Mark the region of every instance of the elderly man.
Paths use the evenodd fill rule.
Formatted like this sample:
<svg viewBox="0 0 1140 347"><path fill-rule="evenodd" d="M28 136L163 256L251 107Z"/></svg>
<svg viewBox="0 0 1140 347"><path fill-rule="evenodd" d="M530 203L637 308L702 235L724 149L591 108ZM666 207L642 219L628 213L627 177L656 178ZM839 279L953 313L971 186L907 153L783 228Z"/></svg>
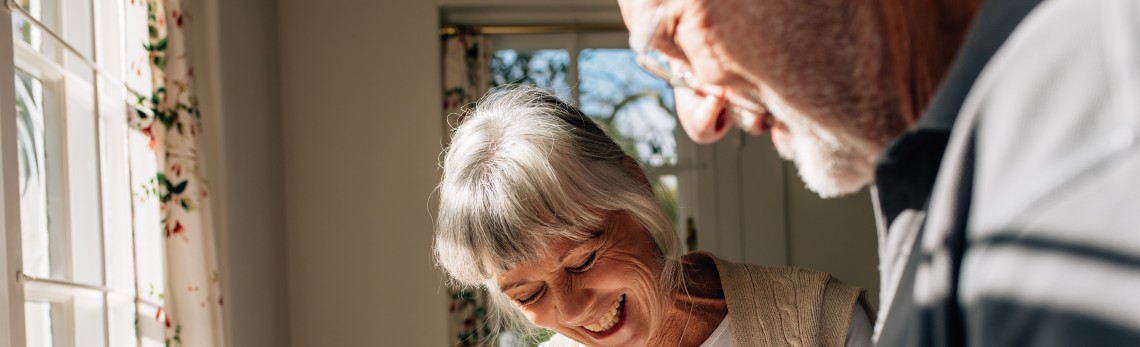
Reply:
<svg viewBox="0 0 1140 347"><path fill-rule="evenodd" d="M1135 137L1140 130L1140 2L1125 0L863 0L618 0L642 67L674 85L680 122L689 136L699 142L715 142L735 124L751 134L769 133L780 155L794 162L807 186L824 197L846 194L873 183L879 232L883 306L875 329L877 343L887 346L993 345L1140 345L1140 231L1140 154Z"/></svg>

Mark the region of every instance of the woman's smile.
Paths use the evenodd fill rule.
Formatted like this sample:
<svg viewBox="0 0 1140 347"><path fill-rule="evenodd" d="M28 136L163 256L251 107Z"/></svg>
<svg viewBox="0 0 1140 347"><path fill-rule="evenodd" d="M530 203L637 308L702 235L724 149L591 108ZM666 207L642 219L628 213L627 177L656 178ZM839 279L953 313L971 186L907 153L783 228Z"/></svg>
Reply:
<svg viewBox="0 0 1140 347"><path fill-rule="evenodd" d="M613 303L609 312L605 313L596 323L584 326L585 329L597 334L604 334L621 321L622 305L624 298L623 294L619 299L619 300Z"/></svg>

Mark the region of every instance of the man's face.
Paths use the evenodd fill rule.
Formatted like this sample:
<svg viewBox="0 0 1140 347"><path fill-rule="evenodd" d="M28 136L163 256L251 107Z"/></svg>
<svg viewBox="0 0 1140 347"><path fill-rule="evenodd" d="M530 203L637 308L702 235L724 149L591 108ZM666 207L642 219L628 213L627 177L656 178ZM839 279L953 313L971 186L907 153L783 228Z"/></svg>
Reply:
<svg viewBox="0 0 1140 347"><path fill-rule="evenodd" d="M722 137L731 126L729 110L733 108L762 117L770 117L772 139L781 157L794 161L807 186L825 198L855 191L869 182L873 174L873 161L888 141L903 131L907 125L899 114L897 97L887 70L887 57L873 14L869 9L841 0L619 0L624 19L632 34L652 31L651 48L667 56L673 73L688 72L703 88L675 90L679 118L688 135L700 143L712 142ZM660 25L650 19L661 8ZM760 133L761 127L745 127L746 132Z"/></svg>

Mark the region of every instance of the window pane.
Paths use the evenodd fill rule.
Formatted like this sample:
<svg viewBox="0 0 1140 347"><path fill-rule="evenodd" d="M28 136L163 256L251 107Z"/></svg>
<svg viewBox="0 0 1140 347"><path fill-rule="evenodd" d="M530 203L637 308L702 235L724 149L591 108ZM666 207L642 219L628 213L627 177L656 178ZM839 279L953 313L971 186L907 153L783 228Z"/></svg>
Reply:
<svg viewBox="0 0 1140 347"><path fill-rule="evenodd" d="M558 96L565 101L573 103L568 77L568 73L570 62L570 56L566 50L536 50L532 51L510 50L499 50L494 52L491 61L491 82L493 87L509 84L530 84L545 88L553 89Z"/></svg>
<svg viewBox="0 0 1140 347"><path fill-rule="evenodd" d="M154 139L149 133L131 129L128 136L129 155L131 176L132 201L134 214L135 241L138 294L143 299L161 303L163 298L164 282L163 252L164 246L164 232L162 228L158 193L157 168L154 149Z"/></svg>
<svg viewBox="0 0 1140 347"><path fill-rule="evenodd" d="M60 44L40 27L31 23L20 11L12 11L13 30L14 40L25 43L34 50L46 54L50 60L59 61L58 53L62 51ZM48 27L54 32L59 33L61 28L59 17L59 0L15 0L16 4L33 18Z"/></svg>
<svg viewBox="0 0 1140 347"><path fill-rule="evenodd" d="M107 314L102 295L94 296L81 295L76 297L74 306L75 324L74 329L76 340L76 347L106 347L106 318Z"/></svg>
<svg viewBox="0 0 1140 347"><path fill-rule="evenodd" d="M108 302L110 306L108 312L108 328L109 332L110 346L136 346L136 313L133 298L110 296Z"/></svg>
<svg viewBox="0 0 1140 347"><path fill-rule="evenodd" d="M88 66L72 66L68 69L77 76L69 76L66 80L65 126L63 130L66 138L68 214L71 240L73 275L73 281L97 285L104 285L103 254L101 179L100 172L99 129L94 106L95 92L92 84L85 83L94 80L94 71Z"/></svg>
<svg viewBox="0 0 1140 347"><path fill-rule="evenodd" d="M13 11L13 30L16 40L27 43L37 50L40 48L43 33L40 29L32 24L21 15ZM19 7L28 12L36 19L40 19L42 11L42 2L39 0L16 0Z"/></svg>
<svg viewBox="0 0 1140 347"><path fill-rule="evenodd" d="M98 14L96 15L98 28L97 33L97 45L95 49L97 59L103 74L123 82L122 72L125 65L123 57L124 30L122 16L123 8L128 1L99 1L97 8ZM134 2L143 2L137 0Z"/></svg>
<svg viewBox="0 0 1140 347"><path fill-rule="evenodd" d="M93 57L94 38L93 40L94 27L92 20L93 4L93 0L55 0L62 2L62 11L64 28L62 35L67 42L77 49L85 57L89 58Z"/></svg>
<svg viewBox="0 0 1140 347"><path fill-rule="evenodd" d="M42 82L21 71L17 71L16 86L17 91L18 157L22 239L24 272L30 275L40 277L49 277L51 273L51 245L48 226L48 196L44 141L44 92Z"/></svg>
<svg viewBox="0 0 1140 347"><path fill-rule="evenodd" d="M162 338L161 339L150 337L144 337L142 340L142 347L168 347Z"/></svg>
<svg viewBox="0 0 1140 347"><path fill-rule="evenodd" d="M136 320L139 332L139 336L141 336L142 346L147 347L163 347L165 343L166 318L163 311L156 306L144 303L139 305L139 312Z"/></svg>
<svg viewBox="0 0 1140 347"><path fill-rule="evenodd" d="M20 183L24 270L28 275L68 280L70 255L66 247L68 238L67 223L67 198L64 189L64 168L61 96L58 83L48 84L22 71L17 69L16 87L18 119L18 160L20 168Z"/></svg>
<svg viewBox="0 0 1140 347"><path fill-rule="evenodd" d="M12 11L13 25L13 30L16 41L23 41L39 52L42 48L46 34L37 26L33 24L17 11ZM58 6L55 0L16 0L17 5L35 19L53 29L58 31L58 22L53 15Z"/></svg>
<svg viewBox="0 0 1140 347"><path fill-rule="evenodd" d="M127 105L123 100L121 88L107 88L105 84L101 84L100 95L101 120L102 170L102 194L104 230L106 286L117 292L133 296L135 291L134 263L131 206L131 185L127 155L127 135L129 130L126 124Z"/></svg>
<svg viewBox="0 0 1140 347"><path fill-rule="evenodd" d="M634 53L627 49L584 49L578 57L580 102L583 112L602 124L616 141L646 166L676 165L677 161L677 145L676 138L677 122L673 114L673 95L667 84L643 71L636 62Z"/></svg>
<svg viewBox="0 0 1140 347"><path fill-rule="evenodd" d="M148 61L148 51L144 48L144 44L149 42L146 1L139 0L137 1L130 1L124 4L123 15L123 46L124 50L123 55L126 65L126 70L120 78L129 88L139 92L148 92L152 90L151 73Z"/></svg>
<svg viewBox="0 0 1140 347"><path fill-rule="evenodd" d="M83 56L89 59L93 57L92 52L95 42L90 34L96 30L91 21L92 17L92 0L16 0L19 6L29 15L65 40ZM49 33L44 32L25 18L23 14L13 11L13 32L17 41L24 41L34 49L46 53L50 50L44 49L44 40L52 40ZM56 51L53 46L50 51ZM68 25L59 25L64 22Z"/></svg>
<svg viewBox="0 0 1140 347"><path fill-rule="evenodd" d="M52 331L53 327L52 314L52 304L45 302L33 302L25 302L25 308L26 342L28 347L53 347L53 338Z"/></svg>

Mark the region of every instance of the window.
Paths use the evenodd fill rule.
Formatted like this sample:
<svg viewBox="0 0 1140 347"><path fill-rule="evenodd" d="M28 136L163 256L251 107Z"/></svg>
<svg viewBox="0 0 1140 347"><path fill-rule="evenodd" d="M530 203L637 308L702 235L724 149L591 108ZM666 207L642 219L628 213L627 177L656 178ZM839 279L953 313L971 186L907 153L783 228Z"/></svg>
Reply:
<svg viewBox="0 0 1140 347"><path fill-rule="evenodd" d="M128 112L147 112L139 103L151 91L150 70L146 57L148 8L144 0L110 2L89 0L18 0L10 2L12 17L1 34L12 40L0 42L0 53L14 57L12 65L0 66L0 76L12 76L14 89L0 88L0 92L14 94L15 105L0 105L4 121L1 145L17 147L16 154L17 171L5 168L4 173L19 172L18 187L5 187L4 206L18 205L19 230L5 230L5 234L18 232L18 244L6 243L6 254L21 253L17 286L8 285L24 302L0 317L0 322L19 329L26 346L163 346L164 245L160 223L155 157L150 137L128 126Z"/></svg>
<svg viewBox="0 0 1140 347"><path fill-rule="evenodd" d="M491 36L491 82L493 86L515 83L531 84L552 89L564 100L579 107L604 128L625 151L641 163L654 186L660 204L673 221L682 240L686 240L695 214L695 181L698 167L694 144L682 133L675 117L672 94L666 83L644 72L635 61L635 55L627 46L626 33L571 33L564 34L507 35Z"/></svg>

